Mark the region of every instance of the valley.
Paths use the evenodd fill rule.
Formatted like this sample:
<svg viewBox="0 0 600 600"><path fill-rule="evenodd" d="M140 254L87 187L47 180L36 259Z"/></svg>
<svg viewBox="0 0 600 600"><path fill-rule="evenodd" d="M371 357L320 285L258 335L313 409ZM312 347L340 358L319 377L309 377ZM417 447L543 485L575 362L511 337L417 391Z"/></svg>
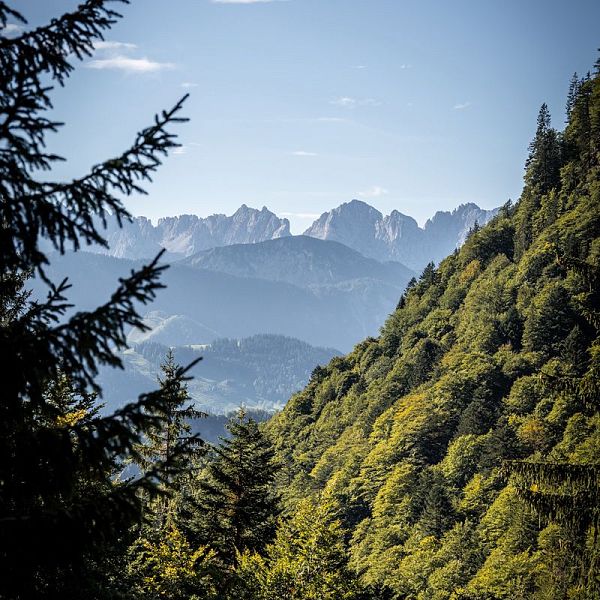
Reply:
<svg viewBox="0 0 600 600"><path fill-rule="evenodd" d="M203 355L203 361L195 368L190 393L198 409L220 415L243 405L251 409L272 411L281 408L293 392L307 384L311 370L339 353L348 351L363 338L377 335L381 325L395 308L409 281L420 273L391 258L401 256L419 268L463 243L470 229L490 218L496 211L484 211L473 205L464 205L451 212L438 212L421 230L413 219L395 212L388 218L366 204L355 200L322 215L303 235L290 235L289 223L266 209L258 210L243 205L231 216L220 215L202 218L190 215L161 219L156 226L140 216L120 229L109 219L107 232L108 248L89 246L84 251L55 255L47 272L54 281L67 277L70 283L69 298L74 306L67 314L92 308L102 298L108 298L119 278L148 261L164 247L163 264L170 264L163 277L165 286L143 318L148 331L133 329L127 333L132 348L122 354L125 371L106 370L101 374L107 410L121 406L155 386L160 359L146 360L147 347L161 348L164 355L169 347L177 348L177 354ZM264 361L276 381L285 375L287 383L274 392L265 394L259 381L266 375L251 374L237 361L222 362L214 348L224 348L233 340L248 352L249 340L261 339L272 353ZM298 362L287 369L287 355L275 351L281 344L294 344ZM396 228L392 236L390 219L398 221L400 215L411 226L407 229ZM444 236L432 232L440 221L446 223ZM385 240L378 234L385 224L389 228ZM34 282L33 292L42 294L40 282Z"/></svg>

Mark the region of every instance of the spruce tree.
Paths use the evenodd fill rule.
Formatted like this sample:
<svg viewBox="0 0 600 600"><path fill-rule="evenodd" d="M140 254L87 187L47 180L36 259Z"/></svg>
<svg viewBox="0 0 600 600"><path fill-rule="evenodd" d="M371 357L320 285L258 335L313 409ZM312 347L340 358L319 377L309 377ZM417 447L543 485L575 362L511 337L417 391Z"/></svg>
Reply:
<svg viewBox="0 0 600 600"><path fill-rule="evenodd" d="M558 186L560 182L561 152L560 144L557 132L551 126L551 119L548 107L544 102L538 112L536 134L529 147L529 155L526 161L526 170L525 181L530 187L535 188L538 193L543 194Z"/></svg>
<svg viewBox="0 0 600 600"><path fill-rule="evenodd" d="M290 518L280 523L275 540L267 548L264 557L256 553L245 552L238 570L239 584L228 597L232 600L240 598L272 600L286 599L291 600L355 600L373 598L358 582L356 574L348 568L348 554L344 539L345 532L336 516L339 508L333 501L323 498L301 500ZM377 598L386 598L378 593Z"/></svg>
<svg viewBox="0 0 600 600"><path fill-rule="evenodd" d="M514 256L518 260L531 244L536 233L534 226L534 216L540 208L541 198L552 190L558 188L561 182L561 168L567 156L565 140L551 126L551 119L548 107L544 102L539 110L535 135L529 146L529 154L525 164L525 187L517 208L517 213L514 244ZM556 207L552 207L552 212L556 212Z"/></svg>
<svg viewBox="0 0 600 600"><path fill-rule="evenodd" d="M256 421L246 417L244 410L240 409L237 415L230 420L227 428L232 437L226 438L214 449L214 458L208 465L206 471L200 478L198 484L198 499L199 519L195 526L200 543L212 545L226 566L236 568L239 554L245 551L261 551L274 535L276 517L278 513L278 498L274 492L275 465L273 461L273 449L260 430Z"/></svg>
<svg viewBox="0 0 600 600"><path fill-rule="evenodd" d="M576 101L582 81L579 78L577 72L575 72L572 77L570 83L567 98L565 110L566 114L566 123L568 123L571 113Z"/></svg>
<svg viewBox="0 0 600 600"><path fill-rule="evenodd" d="M164 402L153 414L159 419L148 429L144 442L136 446L137 454L137 463L143 473L150 473L160 464L170 464L169 472L165 476L160 487L165 494L154 506L156 519L154 525L159 529L164 525L169 507L167 495L173 495L181 491L182 478L190 475L197 466L199 459L204 453L203 441L196 435L191 433L190 421L207 415L193 408L186 383L178 375L181 367L176 364L172 349L169 349L165 361L161 366L163 376L158 378L159 386L164 395Z"/></svg>
<svg viewBox="0 0 600 600"><path fill-rule="evenodd" d="M62 158L45 150L47 135L56 132L61 124L49 118L51 82L64 85L73 68L72 62L90 56L96 43L119 17L109 0L87 0L73 12L12 39L0 38L0 361L3 367L3 395L0 410L0 598L89 597L109 596L111 591L106 576L102 585L91 580L89 565L105 562L104 549L120 541L131 525L139 519L140 489L150 493L168 472L168 465L160 464L138 479L116 482L114 471L127 457L135 457L143 435L159 422L165 395L175 385L146 395L106 417L88 411L86 418L74 418L70 402L56 402L51 393L53 383L66 378L74 395L83 399L101 391L95 379L100 366L122 367L117 351L126 347L126 331L131 327L146 329L137 308L151 301L161 287L159 257L119 281L115 293L96 309L66 317L68 282L51 282L44 269L49 263L47 247L62 253L92 243L108 246L101 229L111 217L121 223L131 217L120 199L134 192L143 193L142 183L149 180L165 155L177 145L168 126L184 120L178 116L183 100L156 117L152 125L138 134L132 146L121 155L94 166L89 173L68 181L52 181L52 166ZM46 300L33 303L21 286L30 274L39 277L49 287ZM0 28L11 19L26 23L23 16L0 1ZM185 378L184 370L178 370L172 382Z"/></svg>

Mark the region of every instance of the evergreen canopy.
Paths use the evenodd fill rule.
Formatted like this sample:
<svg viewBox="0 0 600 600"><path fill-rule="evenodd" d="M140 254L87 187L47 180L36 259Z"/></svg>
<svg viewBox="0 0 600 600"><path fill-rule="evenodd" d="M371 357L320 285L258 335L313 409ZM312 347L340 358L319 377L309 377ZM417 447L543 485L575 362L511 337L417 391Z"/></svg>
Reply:
<svg viewBox="0 0 600 600"><path fill-rule="evenodd" d="M68 282L50 282L43 271L49 261L48 246L61 253L69 249L78 250L81 243L107 245L101 230L109 217L122 222L130 217L120 198L135 192L140 194L165 155L178 145L170 127L186 120L179 115L185 96L171 109L156 116L152 125L138 133L131 147L118 156L95 165L90 172L70 181L53 181L48 175L60 157L45 150L46 139L62 125L50 118L52 82L64 85L73 68L73 61L86 58L120 16L113 8L120 0L87 0L74 11L15 38L0 38L0 360L4 371L0 422L0 596L14 599L69 594L68 590L83 589L82 566L99 559L100 548L115 541L139 516L139 490L155 491L157 482L168 476L171 464L161 461L140 479L116 482L113 475L126 457L136 457L143 435L158 423L165 396L185 378L185 369L179 369L168 385L105 417L92 413L87 419L66 418L66 404L51 401L53 383L65 378L73 395L84 398L101 391L94 380L100 365L123 366L115 351L126 347L126 331L131 327L146 329L137 308L152 301L161 286L159 257L120 280L114 294L92 312L77 312L66 319ZM23 287L31 274L42 278L49 288L46 301L32 302ZM0 1L0 25L5 26L9 18L27 23L21 14ZM38 177L40 171L47 172L43 180Z"/></svg>

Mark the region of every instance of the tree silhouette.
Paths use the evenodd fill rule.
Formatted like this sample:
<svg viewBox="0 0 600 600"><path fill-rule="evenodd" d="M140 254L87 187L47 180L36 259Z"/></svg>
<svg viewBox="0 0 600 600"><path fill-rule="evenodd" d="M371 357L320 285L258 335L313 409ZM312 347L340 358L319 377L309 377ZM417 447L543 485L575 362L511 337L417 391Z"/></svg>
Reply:
<svg viewBox="0 0 600 600"><path fill-rule="evenodd" d="M158 263L160 256L119 281L116 290L106 302L90 312L78 312L67 318L69 282L52 283L44 271L49 262L46 247L59 251L78 250L81 243L108 245L101 232L110 217L121 223L131 218L119 197L141 192L167 152L178 145L168 126L187 120L178 115L185 97L171 109L156 116L152 125L139 133L132 146L121 155L93 166L89 173L64 183L35 177L41 171L50 172L60 157L45 150L46 136L57 131L61 124L46 116L52 105L48 81L63 85L73 69L72 61L91 55L95 44L120 16L107 0L88 0L72 12L12 39L0 38L0 361L4 370L0 422L0 598L63 597L100 594L91 584L90 565L102 561L102 549L116 543L139 517L140 489L151 495L170 472L170 463L160 462L138 479L117 482L113 476L125 458L135 458L144 433L158 424L165 397L186 378L185 369L179 369L169 384L108 416L93 414L84 419L63 419L68 402L49 401L52 383L67 378L70 392L83 398L102 392L95 381L100 365L123 367L116 351L126 346L126 330L131 327L146 329L137 308L151 301L162 286L159 275L167 267ZM33 302L22 286L33 273L49 286L46 301ZM0 26L5 27L9 18L26 24L23 16L0 1Z"/></svg>

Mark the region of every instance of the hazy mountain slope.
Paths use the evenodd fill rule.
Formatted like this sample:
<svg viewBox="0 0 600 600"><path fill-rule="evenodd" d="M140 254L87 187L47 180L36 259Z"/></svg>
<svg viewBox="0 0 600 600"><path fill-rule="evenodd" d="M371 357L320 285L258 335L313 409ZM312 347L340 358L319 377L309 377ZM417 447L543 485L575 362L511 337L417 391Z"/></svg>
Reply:
<svg viewBox="0 0 600 600"><path fill-rule="evenodd" d="M334 358L325 368L316 371L308 384L265 427L277 447L277 458L285 467L284 493L288 507L318 490L337 503L348 532L352 567L385 597L427 599L597 598L597 528L598 509L597 466L600 462L600 418L597 410L600 385L600 83L599 76L580 84L564 137L551 129L542 116L527 165L525 188L517 207L505 207L493 221L469 238L459 252L444 259L438 269L426 269L419 282L408 291L378 337L365 339L347 356ZM508 480L502 465L513 458L532 461L522 477ZM542 512L536 514L517 496L516 489Z"/></svg>
<svg viewBox="0 0 600 600"><path fill-rule="evenodd" d="M414 219L395 210L386 216L362 201L353 200L321 215L304 234L312 238L341 243L370 258L385 262L394 261L407 265L411 269L419 271L431 260L437 262L463 243L469 230L477 222L482 226L497 212L483 210L471 203L462 205L451 212L438 212L420 228ZM95 246L85 249L89 251L121 258L137 259L154 257L161 248L167 249L166 258L173 260L191 256L213 248L250 244L301 236L290 236L289 220L278 217L265 207L259 210L242 205L232 216L218 214L203 218L193 215L161 218L155 227L146 217L137 217L119 228L116 222L109 219L106 233L109 249ZM207 267L215 270L215 262L221 259L222 254L202 257ZM308 242L298 241L296 246L277 246L284 253L286 248L296 251L303 243L305 252L312 252ZM225 255L225 260L231 260L231 255ZM259 260L258 253L252 260Z"/></svg>
<svg viewBox="0 0 600 600"><path fill-rule="evenodd" d="M171 257L188 256L205 249L233 244L254 243L290 235L288 220L278 218L265 207L261 210L250 208L243 204L232 216L217 214L204 218L193 215L161 218L155 227L146 217L135 217L131 223L127 222L120 229L114 220L110 220L106 235L109 246L108 250L101 247L90 247L86 250L116 257L133 259L154 257L161 248L165 248Z"/></svg>
<svg viewBox="0 0 600 600"><path fill-rule="evenodd" d="M220 339L208 345L179 347L174 350L176 360L181 364L187 364L200 355L203 360L190 371L194 378L189 384L189 391L197 408L216 414L222 414L242 406L271 410L281 408L291 394L304 386L317 365L324 364L339 353L335 349L315 347L292 338L273 335L259 335L239 340L231 339ZM137 398L138 394L155 389L157 376L168 349L166 345L150 342L137 344L121 354L126 370L103 369L100 378L106 410L111 410Z"/></svg>
<svg viewBox="0 0 600 600"><path fill-rule="evenodd" d="M194 329L201 328L206 332L206 338L193 340L197 343L208 343L219 337L246 337L261 333L275 333L301 339L313 345L339 348L346 351L362 337L376 333L384 319L394 308L407 282L408 276L388 282L372 279L354 279L326 286L314 286L303 288L284 282L244 277L237 277L224 273L175 264L165 272L162 280L166 286L149 308L173 316L189 319ZM78 252L54 257L47 271L52 280L59 281L67 275L73 285L67 297L80 309L91 309L114 291L118 278L126 274L138 263L97 254ZM190 339L184 330L185 337L159 338L171 344L178 345ZM185 321L178 319L172 323L172 333ZM42 292L44 288L33 280L34 291ZM293 272L296 268L292 262L288 268Z"/></svg>
<svg viewBox="0 0 600 600"><path fill-rule="evenodd" d="M375 260L366 258L359 253L340 243L320 240L306 236L294 236L253 244L235 245L207 250L182 261L181 264L242 277L247 277L287 282L302 287L318 285L334 285L342 282L360 279L373 279L404 286L415 273L397 262L381 263Z"/></svg>
<svg viewBox="0 0 600 600"><path fill-rule="evenodd" d="M128 341L132 343L153 342L169 346L175 343L179 345L196 344L203 341L210 340L219 335L217 332L190 318L182 315L170 315L161 311L151 311L145 315L143 321L151 330L142 332L138 329L132 329L128 335Z"/></svg>
<svg viewBox="0 0 600 600"><path fill-rule="evenodd" d="M438 262L464 242L467 234L476 222L482 225L489 221L497 210L484 210L471 203L462 205L451 212L437 212L421 229L414 219L395 210L390 215L384 216L372 206L358 200L353 200L321 215L303 234L320 239L337 241L357 250L364 255L382 261L397 261L419 272L430 261Z"/></svg>
<svg viewBox="0 0 600 600"><path fill-rule="evenodd" d="M223 437L230 437L230 433L226 427L230 418L236 416L238 411L236 410L223 414L214 414L208 413L206 417L193 420L191 424L192 431L200 436L203 440L212 444L218 444ZM272 416L272 412L260 409L246 409L246 415L259 423L265 421Z"/></svg>

